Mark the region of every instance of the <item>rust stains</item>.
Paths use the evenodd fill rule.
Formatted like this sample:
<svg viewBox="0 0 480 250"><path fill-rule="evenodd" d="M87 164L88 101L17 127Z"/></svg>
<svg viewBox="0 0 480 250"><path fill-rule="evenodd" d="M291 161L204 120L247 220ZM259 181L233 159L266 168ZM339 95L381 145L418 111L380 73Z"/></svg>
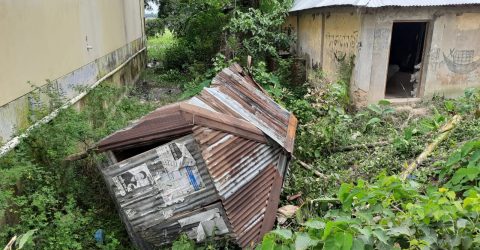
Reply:
<svg viewBox="0 0 480 250"><path fill-rule="evenodd" d="M116 132L98 143L97 151L106 153L110 164L101 168L109 190L115 201L119 212L134 244L141 249L149 249L171 243L183 232L196 241L203 241L206 237L223 235L231 237L243 248L255 245L273 227L284 175L293 149L297 120L294 115L274 102L253 79L235 64L219 73L213 80L211 87L203 90L201 94L189 100L162 107L145 116L129 127Z"/></svg>

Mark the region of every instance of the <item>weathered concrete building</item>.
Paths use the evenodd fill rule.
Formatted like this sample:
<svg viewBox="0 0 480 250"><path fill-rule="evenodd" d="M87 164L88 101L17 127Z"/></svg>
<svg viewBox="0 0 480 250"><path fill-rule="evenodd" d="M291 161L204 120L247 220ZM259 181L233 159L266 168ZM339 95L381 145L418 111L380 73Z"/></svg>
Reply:
<svg viewBox="0 0 480 250"><path fill-rule="evenodd" d="M35 104L32 98L32 85L43 88L49 80L53 89L73 103L85 95L80 89L92 88L105 80L120 84L131 83L137 79L144 64L145 55L144 24L144 0L46 0L40 1L18 0L1 0L0 5L0 120L0 145L7 143L18 130L26 129L32 125L28 120L29 109Z"/></svg>
<svg viewBox="0 0 480 250"><path fill-rule="evenodd" d="M408 0L296 0L286 24L297 33L296 53L305 58L309 69L322 69L332 80L342 62L354 58L354 66L351 84L352 95L357 104L372 103L385 98L400 102L416 100L418 98L435 95L455 96L461 94L467 87L480 87L480 0L424 0L420 1Z"/></svg>

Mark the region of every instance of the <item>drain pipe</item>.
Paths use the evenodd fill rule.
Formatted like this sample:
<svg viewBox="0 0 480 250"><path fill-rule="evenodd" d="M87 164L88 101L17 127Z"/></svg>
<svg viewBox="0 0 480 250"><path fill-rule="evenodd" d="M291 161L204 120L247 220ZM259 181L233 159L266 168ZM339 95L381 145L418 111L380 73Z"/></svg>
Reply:
<svg viewBox="0 0 480 250"><path fill-rule="evenodd" d="M132 60L139 54L146 50L146 46L140 50L130 57L124 62L112 71L107 74L98 80L93 84L89 86L82 92L78 95L68 101L60 107L31 126L22 134L13 138L0 148L0 157L3 157L7 153L14 148L20 143L22 139L26 138L34 129L53 120L62 110L66 109L80 100L84 97L93 89L101 83L116 73Z"/></svg>

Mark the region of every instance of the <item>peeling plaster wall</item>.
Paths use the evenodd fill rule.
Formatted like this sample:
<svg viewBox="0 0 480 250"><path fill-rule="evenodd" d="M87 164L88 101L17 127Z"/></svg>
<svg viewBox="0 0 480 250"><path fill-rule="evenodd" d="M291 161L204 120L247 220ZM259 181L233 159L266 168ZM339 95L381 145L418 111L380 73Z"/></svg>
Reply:
<svg viewBox="0 0 480 250"><path fill-rule="evenodd" d="M362 24L361 48L357 59L353 83L353 87L361 93L366 103L373 103L385 97L385 90L393 22L398 21L424 21L429 22L429 29L426 36L426 43L424 57L422 64L423 68L422 81L423 85L420 86L420 97L427 97L436 94L452 97L460 95L467 87L480 87L480 9L476 7L440 7L422 8L418 7L402 8L384 8L368 10L365 14Z"/></svg>
<svg viewBox="0 0 480 250"><path fill-rule="evenodd" d="M480 11L478 8L476 13L456 13L452 11L438 17L435 21L433 29L432 44L428 54L428 67L426 73L424 95L427 96L438 94L449 96L456 96L462 94L465 88L472 87L480 87Z"/></svg>
<svg viewBox="0 0 480 250"><path fill-rule="evenodd" d="M358 48L358 42L361 20L361 13L353 8L343 8L333 9L328 8L324 9L304 11L296 14L298 19L297 44L297 50L298 54L306 59L308 70L320 68L331 78L335 78L339 64L339 60L347 59L357 54Z"/></svg>
<svg viewBox="0 0 480 250"><path fill-rule="evenodd" d="M288 34L293 35L296 39L298 35L298 29L297 16L293 15L288 15L282 27L284 32L285 32ZM292 45L291 49L291 53L296 53L297 48L297 44L296 43Z"/></svg>
<svg viewBox="0 0 480 250"><path fill-rule="evenodd" d="M28 82L46 88L46 79L51 80L52 86L68 99L75 97L79 92L77 88L91 85L109 73L145 47L143 22L143 0L42 0L5 0L0 2L0 52L1 56L0 63L1 72L0 77L0 145L8 140L19 130L23 130L30 126L28 118L30 108L34 104L31 97L32 89ZM130 83L137 80L144 65L146 52L142 52L107 80L119 84Z"/></svg>
<svg viewBox="0 0 480 250"><path fill-rule="evenodd" d="M340 61L348 61L351 56L356 56L358 49L358 41L361 19L361 15L352 9L351 11L339 12L332 12L326 15L325 20L323 63L323 70L328 74L333 75L337 73Z"/></svg>

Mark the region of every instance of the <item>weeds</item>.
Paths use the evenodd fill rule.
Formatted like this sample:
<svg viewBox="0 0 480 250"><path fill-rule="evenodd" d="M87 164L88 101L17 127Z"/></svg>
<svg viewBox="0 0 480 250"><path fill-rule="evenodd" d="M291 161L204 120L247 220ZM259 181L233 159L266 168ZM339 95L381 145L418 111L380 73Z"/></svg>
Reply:
<svg viewBox="0 0 480 250"><path fill-rule="evenodd" d="M173 34L170 30L166 29L160 36L156 36L150 37L149 38L147 42L148 52L148 57L149 61L155 60L160 61L164 61L165 59L165 51L166 51L177 43L177 42Z"/></svg>
<svg viewBox="0 0 480 250"><path fill-rule="evenodd" d="M126 125L128 121L136 118L154 109L150 104L142 104L132 98L127 98L114 102L125 90L106 84L102 84L91 92L85 101L84 109L80 112L70 108L61 112L55 120L34 130L18 147L0 160L1 175L0 192L0 216L4 217L5 223L0 230L0 244L5 245L13 235L35 231L24 244L40 249L90 249L94 248L111 249L129 249L128 238L117 215L113 204L105 189L102 179L96 171L97 156L91 156L84 160L66 165L64 159L69 155L92 146L97 140ZM106 233L105 245L97 246L93 236L97 229L103 229Z"/></svg>
<svg viewBox="0 0 480 250"><path fill-rule="evenodd" d="M474 248L480 245L478 226L480 208L478 180L480 175L478 164L480 157L478 137L480 126L476 113L479 102L478 96L479 90L467 90L464 97L452 101L437 97L421 105L429 110L424 116L395 110L386 99L354 113L344 101L345 89L339 89L344 83L341 79L333 83L326 82L321 73L310 76L309 92L302 101L288 95L282 97L297 99L293 101L284 101L289 109L297 112L300 122L297 133L295 154L304 161L308 162L328 178L319 178L294 163L286 180L282 197L282 204L297 204L301 207L290 222L266 235L258 248L313 249L439 249ZM424 146L455 113L461 113L466 119L440 147L405 183L395 176L402 171L405 165L423 151ZM297 200L291 201L285 198L297 194ZM386 142L378 146L367 146L377 142ZM358 146L353 150L344 150L353 145Z"/></svg>

